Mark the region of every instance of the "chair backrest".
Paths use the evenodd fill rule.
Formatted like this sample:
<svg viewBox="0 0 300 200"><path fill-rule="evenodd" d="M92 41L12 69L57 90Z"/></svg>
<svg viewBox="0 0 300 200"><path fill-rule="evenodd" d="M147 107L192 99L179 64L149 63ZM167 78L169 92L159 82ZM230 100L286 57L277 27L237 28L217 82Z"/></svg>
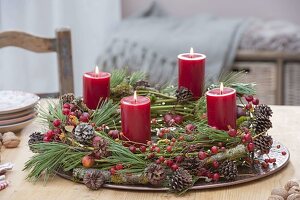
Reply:
<svg viewBox="0 0 300 200"><path fill-rule="evenodd" d="M61 95L67 93L74 93L73 73L72 54L71 35L71 30L66 28L56 29L56 38L45 38L32 35L24 32L14 31L10 31L0 32L0 48L11 46L22 48L31 51L39 53L55 52L57 53L57 57L59 69L58 71L59 79L59 92L57 93L38 94L43 97L46 96L56 96Z"/></svg>

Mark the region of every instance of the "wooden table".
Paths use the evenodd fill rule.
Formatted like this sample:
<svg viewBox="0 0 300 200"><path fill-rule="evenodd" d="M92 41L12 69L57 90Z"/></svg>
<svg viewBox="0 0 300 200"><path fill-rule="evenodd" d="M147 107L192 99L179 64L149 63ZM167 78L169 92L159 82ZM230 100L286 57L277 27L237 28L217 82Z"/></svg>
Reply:
<svg viewBox="0 0 300 200"><path fill-rule="evenodd" d="M265 178L261 180L248 183L236 186L216 189L212 189L193 191L188 192L186 195L178 197L173 194L162 192L145 192L107 189L103 189L96 191L90 191L83 185L74 183L63 179L59 177L55 177L45 185L41 181L35 184L25 180L27 172L22 171L24 164L32 154L27 146L28 137L31 133L41 129L40 125L36 122L28 126L20 133L21 143L19 147L15 149L2 149L1 158L3 162L13 162L15 165L14 169L6 174L8 179L11 183L9 187L0 192L0 200L20 200L24 199L29 200L63 200L68 199L73 200L78 199L82 200L87 199L91 200L96 199L132 200L159 199L192 199L202 200L221 199L232 200L236 199L251 200L267 199L271 189L280 185L284 185L287 180L293 178L300 179L300 156L299 152L300 146L300 125L300 111L300 107L284 106L272 106L274 113L272 120L273 122L273 129L270 130L270 134L289 148L291 154L291 158L288 166L276 174Z"/></svg>

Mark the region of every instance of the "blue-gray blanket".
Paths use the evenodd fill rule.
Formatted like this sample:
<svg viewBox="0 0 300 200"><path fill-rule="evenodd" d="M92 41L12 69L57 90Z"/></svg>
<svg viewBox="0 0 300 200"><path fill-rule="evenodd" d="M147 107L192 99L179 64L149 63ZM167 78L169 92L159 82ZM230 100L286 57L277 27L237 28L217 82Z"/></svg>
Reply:
<svg viewBox="0 0 300 200"><path fill-rule="evenodd" d="M207 55L206 68L206 75L207 79L216 79L221 73L229 70L233 62L241 36L245 28L248 24L248 20L242 19L232 19L220 18L209 15L200 15L187 18L163 17L149 17L133 18L125 20L120 24L108 41L104 50L99 56L97 64L109 72L113 68L127 67L130 71L142 70L148 73L151 82L164 83L177 83L177 55L189 51L190 47L193 47L195 52Z"/></svg>

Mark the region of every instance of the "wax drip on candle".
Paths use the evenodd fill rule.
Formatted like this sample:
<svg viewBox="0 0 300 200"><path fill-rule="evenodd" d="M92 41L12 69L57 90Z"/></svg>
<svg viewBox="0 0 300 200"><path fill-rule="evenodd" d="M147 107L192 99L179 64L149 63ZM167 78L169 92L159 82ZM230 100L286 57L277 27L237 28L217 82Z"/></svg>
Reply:
<svg viewBox="0 0 300 200"><path fill-rule="evenodd" d="M134 98L135 104L137 101L137 93L138 92L134 91Z"/></svg>
<svg viewBox="0 0 300 200"><path fill-rule="evenodd" d="M191 46L190 51L190 57L193 58L194 56L194 50Z"/></svg>
<svg viewBox="0 0 300 200"><path fill-rule="evenodd" d="M96 66L94 72L95 72L95 76L98 77L99 75L99 68L100 67Z"/></svg>
<svg viewBox="0 0 300 200"><path fill-rule="evenodd" d="M220 84L220 93L222 96L224 88L223 83L222 81Z"/></svg>

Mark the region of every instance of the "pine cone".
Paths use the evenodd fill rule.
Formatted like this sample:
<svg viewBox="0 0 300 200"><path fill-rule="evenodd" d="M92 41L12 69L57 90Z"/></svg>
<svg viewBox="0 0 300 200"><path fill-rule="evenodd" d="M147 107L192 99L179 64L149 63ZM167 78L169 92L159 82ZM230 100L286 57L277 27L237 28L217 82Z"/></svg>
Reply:
<svg viewBox="0 0 300 200"><path fill-rule="evenodd" d="M183 162L181 163L181 167L187 170L190 174L194 174L196 175L200 169L204 166L204 163L196 157L192 158L185 158Z"/></svg>
<svg viewBox="0 0 300 200"><path fill-rule="evenodd" d="M99 159L109 156L110 152L109 153L108 148L109 142L101 137L97 136L93 138L93 144L94 150L93 152L95 156L95 158Z"/></svg>
<svg viewBox="0 0 300 200"><path fill-rule="evenodd" d="M69 93L65 94L61 96L60 95L60 100L61 100L63 104L68 103L72 103L74 101L75 97L73 93Z"/></svg>
<svg viewBox="0 0 300 200"><path fill-rule="evenodd" d="M180 88L176 90L175 96L177 97L177 101L180 102L185 102L193 98L193 93L188 89L184 87L180 87Z"/></svg>
<svg viewBox="0 0 300 200"><path fill-rule="evenodd" d="M134 88L135 90L141 88L145 88L150 87L150 85L147 81L141 80L137 81L134 85Z"/></svg>
<svg viewBox="0 0 300 200"><path fill-rule="evenodd" d="M272 117L273 112L270 107L264 104L262 104L260 105L255 107L254 111L254 115L257 116L258 116L262 117L270 119L268 118Z"/></svg>
<svg viewBox="0 0 300 200"><path fill-rule="evenodd" d="M192 175L190 175L188 171L183 169L184 168L179 168L178 170L173 173L173 175L170 180L170 186L172 190L179 192L183 191L189 188L193 185L193 180Z"/></svg>
<svg viewBox="0 0 300 200"><path fill-rule="evenodd" d="M102 172L95 170L91 171L89 171L84 175L83 179L83 183L89 188L93 190L97 190L100 189L105 182L105 177L102 173Z"/></svg>
<svg viewBox="0 0 300 200"><path fill-rule="evenodd" d="M261 153L265 154L269 153L270 150L272 146L273 142L273 140L271 136L267 135L261 135L256 138L255 138L254 142L255 148L256 150L260 150L261 152Z"/></svg>
<svg viewBox="0 0 300 200"><path fill-rule="evenodd" d="M233 161L227 160L225 161L220 165L219 170L220 174L224 176L224 178L228 181L232 181L236 179L238 172L236 164Z"/></svg>
<svg viewBox="0 0 300 200"><path fill-rule="evenodd" d="M271 123L270 119L260 116L256 116L256 118L253 123L253 127L255 131L255 133L259 134L265 132L271 128L272 128L272 121Z"/></svg>
<svg viewBox="0 0 300 200"><path fill-rule="evenodd" d="M86 123L82 123L76 126L74 136L77 141L80 142L86 143L94 137L94 130L92 126L90 124Z"/></svg>
<svg viewBox="0 0 300 200"><path fill-rule="evenodd" d="M157 186L161 185L165 178L166 178L166 174L164 168L160 165L152 163L145 169L145 174L148 179L149 183L155 186Z"/></svg>
<svg viewBox="0 0 300 200"><path fill-rule="evenodd" d="M30 145L35 144L42 142L43 142L43 138L44 138L43 134L40 133L42 132L36 132L32 133L29 137L28 144L30 149L33 153L37 153L33 147Z"/></svg>

